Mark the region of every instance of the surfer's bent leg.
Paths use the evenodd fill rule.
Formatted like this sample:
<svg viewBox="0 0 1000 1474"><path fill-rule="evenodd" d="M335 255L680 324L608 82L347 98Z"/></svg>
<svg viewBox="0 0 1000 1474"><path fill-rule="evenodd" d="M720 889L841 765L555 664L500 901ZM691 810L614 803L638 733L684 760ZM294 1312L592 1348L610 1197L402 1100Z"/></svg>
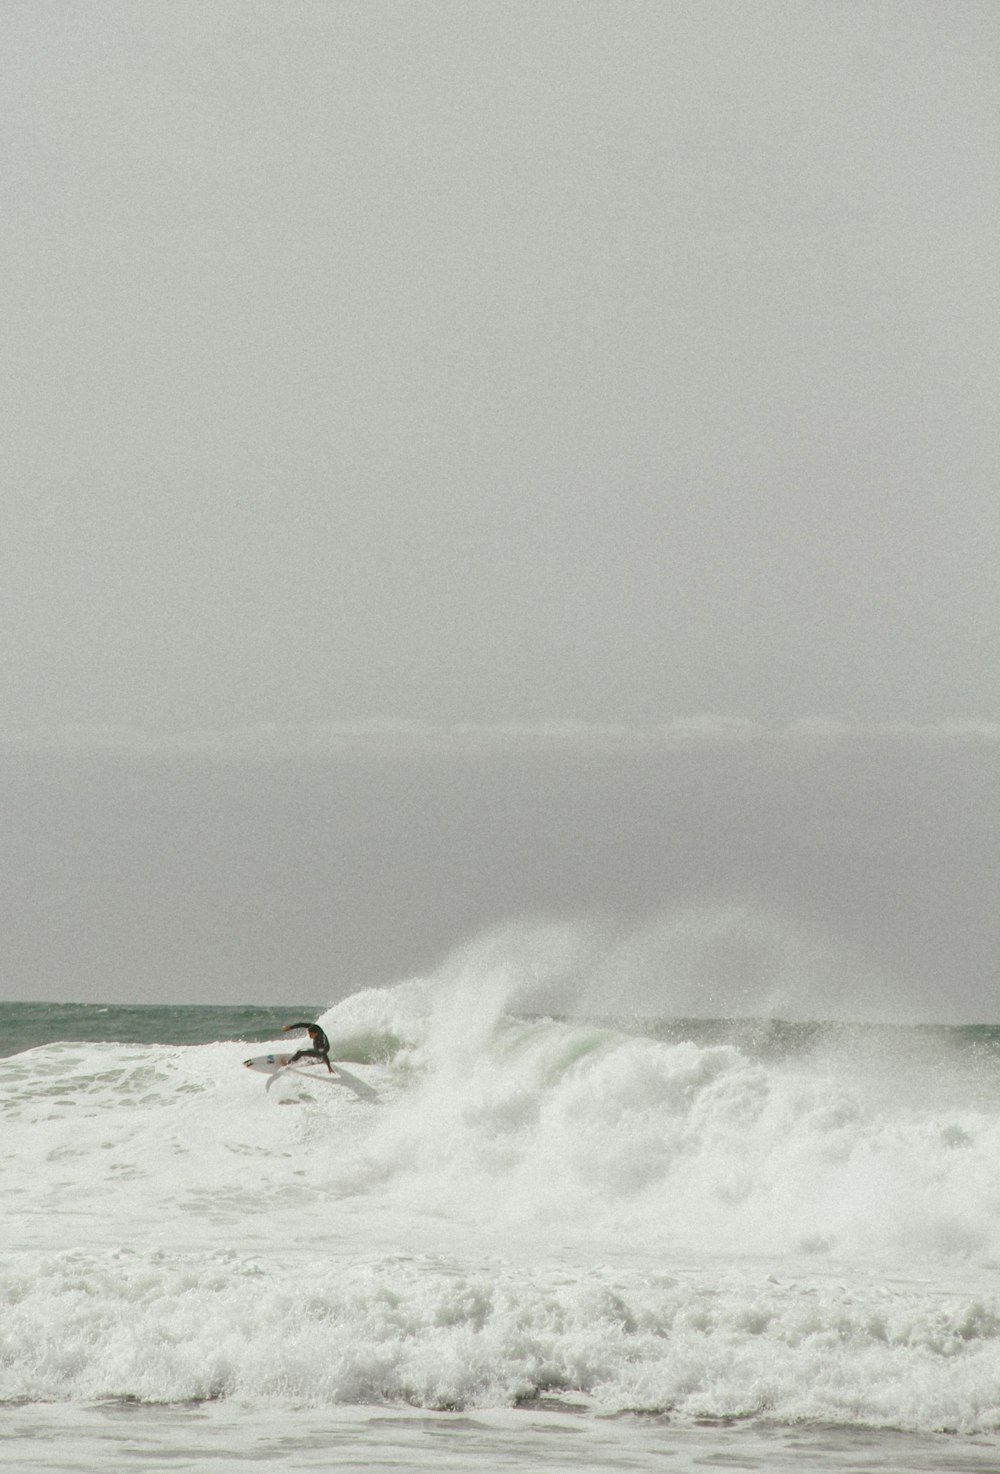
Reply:
<svg viewBox="0 0 1000 1474"><path fill-rule="evenodd" d="M334 1071L330 1061L328 1051L321 1050L316 1048L306 1048L296 1051L287 1062L291 1065L304 1058L313 1058L323 1061L326 1065L329 1072L333 1073Z"/></svg>

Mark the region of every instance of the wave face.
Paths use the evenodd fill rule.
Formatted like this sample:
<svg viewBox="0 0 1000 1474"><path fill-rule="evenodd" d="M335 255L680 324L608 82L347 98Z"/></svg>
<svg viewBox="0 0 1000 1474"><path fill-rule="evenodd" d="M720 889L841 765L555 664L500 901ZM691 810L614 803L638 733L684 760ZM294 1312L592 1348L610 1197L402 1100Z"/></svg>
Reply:
<svg viewBox="0 0 1000 1474"><path fill-rule="evenodd" d="M50 1043L0 1061L0 1098L9 1184L2 1200L0 1400L81 1401L120 1397L155 1403L224 1398L305 1405L404 1402L435 1409L571 1402L608 1412L642 1410L680 1417L758 1417L976 1432L1000 1427L1000 1303L995 1292L1000 1243L1000 1052L990 1031L671 1021L612 1023L513 1015L502 978L456 976L356 994L320 1016L337 1056L379 1093L375 1105L326 1080L284 1076L270 1090L240 1062L267 1044Z"/></svg>

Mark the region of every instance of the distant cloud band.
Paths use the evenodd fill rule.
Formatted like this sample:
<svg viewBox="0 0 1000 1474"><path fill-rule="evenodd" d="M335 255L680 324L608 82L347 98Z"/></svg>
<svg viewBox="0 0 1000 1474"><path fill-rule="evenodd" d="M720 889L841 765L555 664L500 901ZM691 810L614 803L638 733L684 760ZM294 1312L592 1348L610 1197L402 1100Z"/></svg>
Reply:
<svg viewBox="0 0 1000 1474"><path fill-rule="evenodd" d="M904 745L1000 745L1000 722L966 719L924 724L898 723L849 723L822 717L806 717L777 728L742 719L703 715L646 726L573 722L434 725L415 721L373 721L302 724L259 724L242 727L151 732L134 727L77 725L0 731L0 752L12 753L178 755L257 758L338 755L404 756L436 753L462 755L551 752L645 754L668 750L767 747L813 748L875 742Z"/></svg>

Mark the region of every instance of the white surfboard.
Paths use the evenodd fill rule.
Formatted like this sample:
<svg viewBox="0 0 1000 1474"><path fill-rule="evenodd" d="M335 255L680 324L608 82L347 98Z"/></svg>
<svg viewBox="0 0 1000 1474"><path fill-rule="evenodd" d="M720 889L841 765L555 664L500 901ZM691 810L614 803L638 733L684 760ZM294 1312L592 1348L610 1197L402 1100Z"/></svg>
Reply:
<svg viewBox="0 0 1000 1474"><path fill-rule="evenodd" d="M244 1063L246 1068L270 1076L265 1087L268 1091L279 1074L291 1073L302 1076L312 1081L344 1086L354 1092L359 1098L367 1100L378 1100L377 1094L373 1088L337 1064L333 1065L335 1073L331 1074L320 1061L315 1065L297 1063L293 1065L291 1053L273 1053L246 1059Z"/></svg>

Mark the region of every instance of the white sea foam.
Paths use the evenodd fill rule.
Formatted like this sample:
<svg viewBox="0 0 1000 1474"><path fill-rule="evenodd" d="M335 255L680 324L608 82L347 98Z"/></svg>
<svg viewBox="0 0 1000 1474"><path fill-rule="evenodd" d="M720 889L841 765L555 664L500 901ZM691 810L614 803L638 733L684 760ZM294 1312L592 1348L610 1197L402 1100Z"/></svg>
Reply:
<svg viewBox="0 0 1000 1474"><path fill-rule="evenodd" d="M2 1399L91 1401L127 1397L158 1403L226 1397L252 1402L321 1404L401 1401L429 1408L495 1406L567 1395L599 1411L646 1410L693 1416L758 1416L970 1430L1000 1422L995 1366L1000 1325L995 1306L968 1294L927 1295L914 1287L768 1279L730 1269L657 1275L632 1268L551 1266L527 1271L495 1258L471 1264L438 1257L352 1257L348 1263L315 1260L305 1269L235 1255L121 1251L25 1257L4 1285Z"/></svg>
<svg viewBox="0 0 1000 1474"><path fill-rule="evenodd" d="M684 1417L755 1416L968 1431L1000 1427L1000 1306L994 1284L1000 1252L1000 1097L992 1063L944 1058L915 1034L901 1058L867 1052L858 1033L775 1055L690 1038L676 1042L605 1025L511 1015L502 968L475 981L458 965L438 979L355 995L322 1016L337 1054L380 1092L375 1106L324 1080L281 1079L273 1089L240 1067L247 1045L189 1047L53 1044L0 1062L7 1184L0 1206L0 1399L46 1401L133 1398L153 1403L216 1398L310 1405L407 1402L426 1408L498 1406L566 1398L599 1411L648 1410Z"/></svg>

